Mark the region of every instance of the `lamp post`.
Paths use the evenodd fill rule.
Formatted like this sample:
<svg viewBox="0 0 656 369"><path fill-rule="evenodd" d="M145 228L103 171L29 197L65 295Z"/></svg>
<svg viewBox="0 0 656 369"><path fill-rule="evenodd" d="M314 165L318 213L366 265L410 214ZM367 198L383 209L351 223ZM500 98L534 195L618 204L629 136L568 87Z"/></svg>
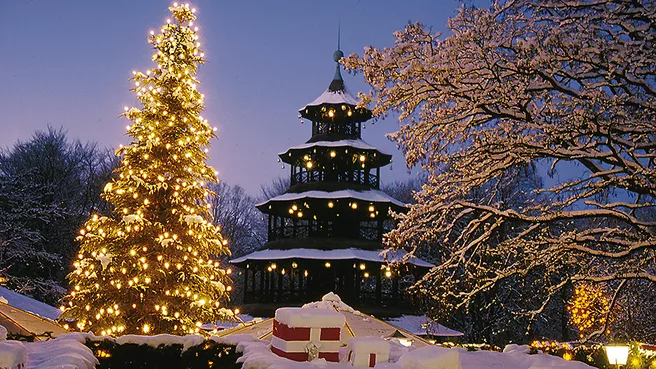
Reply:
<svg viewBox="0 0 656 369"><path fill-rule="evenodd" d="M611 365L615 365L619 369L620 365L626 365L628 357L629 351L629 346L625 344L619 343L611 343L604 346L608 360Z"/></svg>

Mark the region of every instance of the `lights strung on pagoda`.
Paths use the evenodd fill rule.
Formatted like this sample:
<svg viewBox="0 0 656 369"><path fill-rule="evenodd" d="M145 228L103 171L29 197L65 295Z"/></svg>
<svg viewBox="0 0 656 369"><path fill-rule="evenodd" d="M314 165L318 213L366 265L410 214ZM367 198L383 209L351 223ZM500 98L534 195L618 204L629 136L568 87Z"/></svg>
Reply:
<svg viewBox="0 0 656 369"><path fill-rule="evenodd" d="M325 262L325 266L326 268L330 268L331 267L331 263L329 262Z"/></svg>

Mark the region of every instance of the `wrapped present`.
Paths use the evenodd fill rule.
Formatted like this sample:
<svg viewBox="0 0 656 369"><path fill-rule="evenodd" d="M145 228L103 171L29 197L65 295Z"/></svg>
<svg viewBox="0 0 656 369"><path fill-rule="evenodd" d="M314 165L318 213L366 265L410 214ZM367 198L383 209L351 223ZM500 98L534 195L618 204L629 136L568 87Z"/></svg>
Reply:
<svg viewBox="0 0 656 369"><path fill-rule="evenodd" d="M353 338L348 341L347 354L347 361L356 367L374 367L379 362L388 362L390 354L390 343L383 338L375 337L359 337L357 338Z"/></svg>
<svg viewBox="0 0 656 369"><path fill-rule="evenodd" d="M339 351L341 335L341 330L345 322L345 316L335 310L305 308L280 308L276 310L273 326L273 335L271 343L271 350L279 356L298 361L309 361L320 358L333 362L339 362Z"/></svg>

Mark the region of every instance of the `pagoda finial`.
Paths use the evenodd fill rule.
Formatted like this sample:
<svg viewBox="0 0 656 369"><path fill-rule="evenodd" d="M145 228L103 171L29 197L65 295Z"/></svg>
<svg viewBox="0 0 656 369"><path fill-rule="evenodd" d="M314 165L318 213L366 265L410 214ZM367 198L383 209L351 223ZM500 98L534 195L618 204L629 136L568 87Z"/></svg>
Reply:
<svg viewBox="0 0 656 369"><path fill-rule="evenodd" d="M334 77L329 87L329 91L334 91L343 90L344 88L343 80L341 74L340 66L339 62L344 55L341 49L341 22L338 21L338 25L337 50L333 54L333 60L337 63Z"/></svg>

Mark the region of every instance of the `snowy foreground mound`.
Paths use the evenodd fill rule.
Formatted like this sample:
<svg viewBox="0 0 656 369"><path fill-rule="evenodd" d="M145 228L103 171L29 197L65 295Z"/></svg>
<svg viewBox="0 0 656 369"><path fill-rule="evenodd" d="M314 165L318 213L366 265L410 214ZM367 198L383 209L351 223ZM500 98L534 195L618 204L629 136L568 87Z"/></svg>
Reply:
<svg viewBox="0 0 656 369"><path fill-rule="evenodd" d="M429 346L413 349L391 342L390 362L376 364L375 369L473 369L540 369L547 368L578 369L593 368L583 363L566 361L558 357L542 354L529 355L527 346L508 345L503 353L483 351L470 352L459 348L450 349L434 346ZM50 341L29 343L14 341L0 341L0 367L14 368L26 363L26 368L42 369L49 368L74 369L93 369L99 363L90 350L81 343L86 337L98 339L110 337L98 337L88 334L73 333L64 335ZM218 342L235 345L243 355L239 360L243 365L243 369L353 369L347 362L333 363L320 359L309 362L297 362L280 357L271 352L270 343L257 339L250 335L234 335L229 337L215 337L209 338ZM117 343L129 343L144 344L156 347L160 345L181 344L186 347L195 345L203 341L202 337L196 335L183 337L168 335L156 336L127 336L116 339ZM345 357L345 351L340 349L340 356Z"/></svg>
<svg viewBox="0 0 656 369"><path fill-rule="evenodd" d="M63 369L94 369L99 363L93 354L91 350L75 339L66 338L65 336L50 341L34 342L29 343L25 342L0 340L0 368L19 368L23 367L31 369L50 369L54 368Z"/></svg>
<svg viewBox="0 0 656 369"><path fill-rule="evenodd" d="M588 369L592 367L580 362L568 361L561 358L545 354L528 354L528 346L508 345L503 352L478 351L470 352L461 348L446 348L435 346L428 346L416 349L410 349L401 345L392 343L392 350L390 354L390 362L376 364L374 368L383 369L542 369L550 368L571 369ZM237 344L237 350L244 354L238 361L243 363L243 369L316 369L320 368L331 369L354 369L351 365L343 360L339 363L330 363L322 359L318 359L311 362L297 362L277 356L271 352L269 342L258 340L250 336L243 336ZM345 353L342 349L339 357L345 357Z"/></svg>

